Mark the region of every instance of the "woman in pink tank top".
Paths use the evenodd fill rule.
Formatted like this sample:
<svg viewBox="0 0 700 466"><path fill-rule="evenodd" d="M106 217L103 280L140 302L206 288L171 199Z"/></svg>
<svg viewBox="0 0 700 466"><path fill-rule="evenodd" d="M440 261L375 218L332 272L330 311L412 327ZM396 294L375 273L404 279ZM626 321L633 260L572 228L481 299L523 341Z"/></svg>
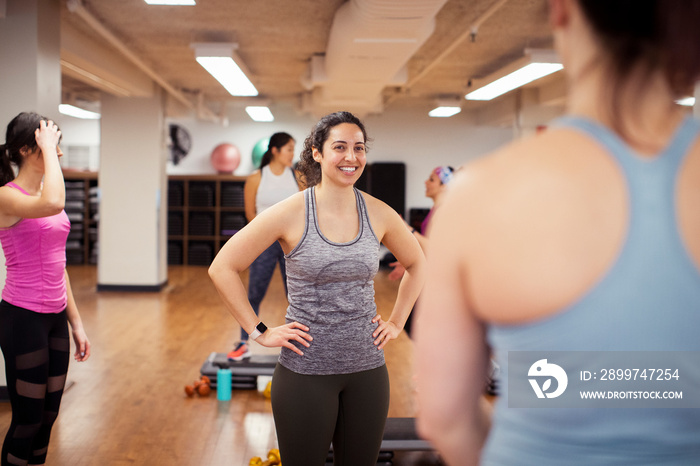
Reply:
<svg viewBox="0 0 700 466"><path fill-rule="evenodd" d="M1 464L45 464L52 425L57 417L68 369L70 346L68 323L76 346L75 359L82 362L89 358L91 345L85 333L71 289L66 270L65 243L71 225L64 211L65 193L63 177L58 160L62 153L58 146L62 134L55 123L35 113L21 113L9 123L4 144L0 146L0 240L6 260L7 276L0 303L0 346L4 354L8 389L12 410L12 420L4 442L0 459ZM12 167L13 163L18 169L16 178Z"/></svg>

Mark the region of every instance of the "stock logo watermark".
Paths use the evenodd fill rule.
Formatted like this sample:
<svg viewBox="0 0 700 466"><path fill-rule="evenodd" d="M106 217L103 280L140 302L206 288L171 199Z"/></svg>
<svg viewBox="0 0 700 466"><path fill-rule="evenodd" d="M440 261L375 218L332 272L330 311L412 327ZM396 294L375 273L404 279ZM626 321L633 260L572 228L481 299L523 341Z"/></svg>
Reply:
<svg viewBox="0 0 700 466"><path fill-rule="evenodd" d="M538 398L555 398L564 393L568 384L568 377L565 371L559 365L548 363L546 358L533 363L528 372L529 381L534 391ZM548 392L552 384L552 380L556 380L556 386L554 391ZM539 384L538 379L542 379L542 385Z"/></svg>
<svg viewBox="0 0 700 466"><path fill-rule="evenodd" d="M501 371L501 386L507 388L508 406L516 408L700 408L700 352L581 352L510 351L508 355L506 369Z"/></svg>

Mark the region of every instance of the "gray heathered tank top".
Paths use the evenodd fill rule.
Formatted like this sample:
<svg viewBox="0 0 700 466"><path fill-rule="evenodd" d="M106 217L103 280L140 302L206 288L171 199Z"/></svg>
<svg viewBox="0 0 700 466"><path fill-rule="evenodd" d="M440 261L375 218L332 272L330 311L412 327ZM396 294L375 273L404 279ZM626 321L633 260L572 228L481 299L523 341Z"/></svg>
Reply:
<svg viewBox="0 0 700 466"><path fill-rule="evenodd" d="M304 234L295 248L285 256L286 264L289 305L286 316L287 323L297 321L308 326L314 339L308 349L295 342L305 355L301 356L283 347L278 361L285 367L297 373L312 375L345 374L378 368L384 364L384 353L373 344L372 333L378 325L371 322L376 313L373 280L378 270L380 243L371 226L362 194L355 189L355 194L360 227L357 237L347 243L335 243L324 237L319 228L316 213L315 191L312 186L304 191L306 220Z"/></svg>

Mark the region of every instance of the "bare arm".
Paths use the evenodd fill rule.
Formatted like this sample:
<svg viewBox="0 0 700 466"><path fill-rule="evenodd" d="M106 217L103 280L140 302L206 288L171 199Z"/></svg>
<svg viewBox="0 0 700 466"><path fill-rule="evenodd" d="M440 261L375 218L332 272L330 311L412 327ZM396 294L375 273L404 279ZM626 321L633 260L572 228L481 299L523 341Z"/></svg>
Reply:
<svg viewBox="0 0 700 466"><path fill-rule="evenodd" d="M425 279L425 271L426 267L424 255L417 241L406 227L402 219L394 210L382 203L381 210L385 226L384 233L380 240L390 250L406 270L400 282L395 304L389 319L385 322L381 320L378 315L374 320L380 324L373 335L380 349L390 340L396 338L403 328L423 286Z"/></svg>
<svg viewBox="0 0 700 466"><path fill-rule="evenodd" d="M35 131L35 135L38 146L41 151L44 164L44 179L43 186L40 196L27 196L10 187L0 187L0 212L10 218L37 218L55 215L61 212L65 204L65 191L63 177L57 154L57 146L61 134L56 125L50 121L40 121L40 128ZM30 153L25 157L39 157L38 153Z"/></svg>
<svg viewBox="0 0 700 466"><path fill-rule="evenodd" d="M255 217L257 213L256 210L256 202L257 192L261 179L261 171L259 170L248 176L244 185L244 205L246 218L248 222L251 222Z"/></svg>
<svg viewBox="0 0 700 466"><path fill-rule="evenodd" d="M429 242L427 236L424 235L417 230L416 231L412 233L419 243L424 253L427 253L428 246Z"/></svg>
<svg viewBox="0 0 700 466"><path fill-rule="evenodd" d="M485 338L485 327L471 311L467 279L468 272L464 247L467 236L459 199L451 199L435 214L431 231L431 246L428 262L428 279L419 303L415 325L418 414L418 427L420 434L434 444L449 464L477 465L489 425L484 396L489 353Z"/></svg>
<svg viewBox="0 0 700 466"><path fill-rule="evenodd" d="M288 238L289 234L287 230L295 217L303 220L303 214L298 214L299 206L304 209L299 197L296 195L267 209L227 241L216 256L209 269L209 274L226 307L247 333L251 333L259 321L248 300L247 293L240 276L265 249L278 240ZM296 341L307 347L312 339L308 332L309 328L297 322L292 323L269 329L255 340L264 346L271 347L286 347L299 354L304 354L290 341Z"/></svg>
<svg viewBox="0 0 700 466"><path fill-rule="evenodd" d="M67 295L67 310L66 308L67 318L71 327L74 341L76 346L75 359L80 362L85 361L90 357L91 349L91 345L85 333L81 318L78 311L77 305L73 296L72 289L67 271L66 270L65 275Z"/></svg>

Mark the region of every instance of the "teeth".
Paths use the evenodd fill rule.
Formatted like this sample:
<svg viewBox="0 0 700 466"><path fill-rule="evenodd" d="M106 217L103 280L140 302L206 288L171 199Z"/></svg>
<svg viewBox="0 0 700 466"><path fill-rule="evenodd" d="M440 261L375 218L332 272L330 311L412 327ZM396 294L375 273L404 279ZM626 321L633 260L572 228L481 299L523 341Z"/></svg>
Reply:
<svg viewBox="0 0 700 466"><path fill-rule="evenodd" d="M347 172L353 172L357 169L354 167L339 167L342 171Z"/></svg>

